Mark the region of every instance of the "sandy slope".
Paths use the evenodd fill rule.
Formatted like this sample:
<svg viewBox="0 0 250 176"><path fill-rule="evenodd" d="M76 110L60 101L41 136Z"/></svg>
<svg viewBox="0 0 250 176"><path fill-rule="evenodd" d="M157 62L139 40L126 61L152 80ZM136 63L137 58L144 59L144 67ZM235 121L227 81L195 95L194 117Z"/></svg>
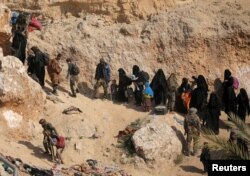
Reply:
<svg viewBox="0 0 250 176"><path fill-rule="evenodd" d="M116 138L114 138L118 133L118 131L124 129L126 125L137 119L146 117L148 114L140 111L142 109L134 107L132 102L128 104L115 104L108 100L102 100L100 99L94 100L83 94L78 94L77 99L69 97L67 93L60 91L59 96L64 103L55 104L50 101L47 101L44 116L48 120L58 129L59 133L71 139L67 141L67 145L63 156L67 165L77 164L87 159L97 159L108 164L115 164L126 170L134 176L151 175L163 176L167 173L171 173L171 175L187 176L190 175L200 175L202 167L198 157L185 157L181 165L175 167L167 165L164 162L159 165L146 167L143 163L136 166L133 163L124 165L120 164L120 159L123 153L121 149L117 148ZM30 138L16 135L10 135L6 136L6 134L10 129L7 130L6 123L1 117L0 123L1 127L0 152L5 155L9 155L21 158L26 162L38 166L49 168L51 168L53 165L47 157L42 154L42 137L41 128L38 124L38 122L33 122L36 126ZM76 106L83 110L83 114L64 115L61 111L72 105ZM171 125L175 126L179 129L183 131L181 126L173 119L173 115L167 114L169 115L156 117L166 121ZM89 139L97 131L101 138L95 139ZM228 137L228 133L225 129L221 129L221 135ZM14 130L18 135L21 129L15 129L9 134L13 134ZM68 85L64 83L63 88L68 89ZM75 150L75 145L77 145L79 150ZM111 150L107 153L107 148ZM181 119L183 117L176 115ZM154 118L152 115L149 117Z"/></svg>

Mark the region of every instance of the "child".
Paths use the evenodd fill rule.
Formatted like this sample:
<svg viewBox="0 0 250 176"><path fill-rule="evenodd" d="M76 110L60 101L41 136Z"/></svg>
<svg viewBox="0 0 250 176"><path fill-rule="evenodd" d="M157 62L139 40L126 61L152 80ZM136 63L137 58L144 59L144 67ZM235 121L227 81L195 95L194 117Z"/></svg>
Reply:
<svg viewBox="0 0 250 176"><path fill-rule="evenodd" d="M202 162L204 168L204 172L205 174L208 170L208 160L210 160L210 151L208 145L207 141L206 143L205 141L204 143L200 157L200 161Z"/></svg>
<svg viewBox="0 0 250 176"><path fill-rule="evenodd" d="M143 105L144 111L148 112L150 111L152 106L151 101L152 97L153 99L154 94L151 88L152 87L150 87L148 82L146 82L145 85L145 89L143 93Z"/></svg>
<svg viewBox="0 0 250 176"><path fill-rule="evenodd" d="M115 96L117 96L118 86L116 82L116 80L112 80L112 82L110 87L111 91L110 89L111 93L110 91L111 95L111 100L116 100L117 97Z"/></svg>

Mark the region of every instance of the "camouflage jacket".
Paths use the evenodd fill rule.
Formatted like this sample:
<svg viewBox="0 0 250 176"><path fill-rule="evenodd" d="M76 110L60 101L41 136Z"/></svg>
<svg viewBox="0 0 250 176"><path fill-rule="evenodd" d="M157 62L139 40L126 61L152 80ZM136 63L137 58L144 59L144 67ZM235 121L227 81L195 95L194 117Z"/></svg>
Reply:
<svg viewBox="0 0 250 176"><path fill-rule="evenodd" d="M184 128L186 133L191 133L200 132L201 127L199 117L195 114L189 114L185 117L184 124Z"/></svg>

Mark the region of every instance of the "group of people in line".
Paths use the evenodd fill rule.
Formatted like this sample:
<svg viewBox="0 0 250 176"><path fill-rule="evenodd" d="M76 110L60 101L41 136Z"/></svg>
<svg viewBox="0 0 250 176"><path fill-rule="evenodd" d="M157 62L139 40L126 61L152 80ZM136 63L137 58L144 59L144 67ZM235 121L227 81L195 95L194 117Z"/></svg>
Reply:
<svg viewBox="0 0 250 176"><path fill-rule="evenodd" d="M191 155L191 141L194 141L193 150L193 154L197 153L198 144L201 127L201 125L212 130L215 134L219 134L219 118L221 110L224 106L224 111L229 115L234 114L238 116L241 120L245 121L246 116L250 114L249 98L244 88L240 88L239 94L236 96L236 90L238 89L239 85L237 78L233 77L231 73L227 68L224 72L224 80L222 84L223 90L223 94L219 96L216 92L212 92L209 97L209 90L207 82L203 75L193 76L192 85L187 78L183 78L180 86L178 85L178 81L176 76L173 72L167 79L163 70L159 69L155 74L151 82L150 83L148 73L140 69L138 65L134 65L132 69L132 76L126 74L126 71L122 68L118 69L119 80L117 85L116 80L110 81L111 75L110 66L102 57L96 68L95 77L96 83L94 86L94 98L99 98L99 88L103 86L104 94L104 98L108 98L109 92L112 100L120 102L128 102L130 97L134 97L135 104L143 107L144 111L151 111L154 106L162 105L167 107L167 112L181 111L187 113L184 123L184 128L187 135L187 155ZM27 59L28 63L28 74L40 84L44 89L45 83L45 69L47 66L47 71L52 83L52 93L58 96L58 87L61 81L60 75L62 71L60 64L60 61L63 55L59 54L54 59L50 59L48 55L42 52L39 48L34 46L31 49ZM71 92L70 95L75 98L78 91L78 76L80 71L77 65L69 57L66 61L68 65L67 78L69 78Z"/></svg>

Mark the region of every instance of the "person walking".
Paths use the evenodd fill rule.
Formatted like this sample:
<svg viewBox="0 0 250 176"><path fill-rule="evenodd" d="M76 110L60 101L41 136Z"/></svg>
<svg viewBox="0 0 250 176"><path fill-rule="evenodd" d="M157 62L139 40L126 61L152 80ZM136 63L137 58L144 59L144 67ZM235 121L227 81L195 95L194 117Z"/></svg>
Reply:
<svg viewBox="0 0 250 176"><path fill-rule="evenodd" d="M78 76L80 72L79 67L75 64L73 63L71 58L67 58L66 61L68 65L68 71L66 79L69 79L70 83L70 87L71 91L70 96L75 97L76 97L76 93L79 91L78 88L78 83L79 79Z"/></svg>
<svg viewBox="0 0 250 176"><path fill-rule="evenodd" d="M94 96L95 98L99 98L99 87L101 87L102 86L104 90L104 98L107 98L108 94L108 86L110 79L110 67L108 63L103 59L105 58L101 58L99 63L96 68L95 77L96 83L94 87L95 91L95 95Z"/></svg>
<svg viewBox="0 0 250 176"><path fill-rule="evenodd" d="M61 54L58 54L56 58L49 61L47 68L48 73L51 80L52 85L53 89L52 93L56 95L57 95L57 92L58 86L60 82L60 74L62 70L62 68L60 66L59 62L62 56Z"/></svg>

